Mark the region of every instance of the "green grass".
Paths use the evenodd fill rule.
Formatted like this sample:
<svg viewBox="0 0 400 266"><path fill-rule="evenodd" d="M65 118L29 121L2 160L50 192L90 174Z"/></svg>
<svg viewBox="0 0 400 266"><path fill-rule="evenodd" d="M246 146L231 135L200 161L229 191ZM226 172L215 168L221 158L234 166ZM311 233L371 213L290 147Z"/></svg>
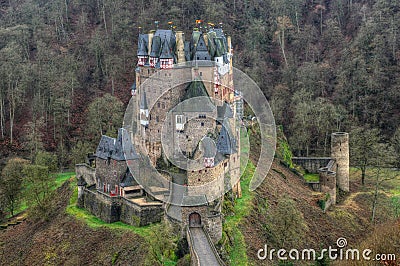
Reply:
<svg viewBox="0 0 400 266"><path fill-rule="evenodd" d="M76 181L71 182L71 188L73 189L73 193L70 199L69 205L67 206L66 211L68 214L74 216L75 218L84 222L91 228L106 228L116 230L114 229L121 230L128 230L133 232L143 237L147 237L152 230L155 225L151 225L147 226L139 227L132 226L121 222L107 223L96 217L86 210L79 208L76 206L78 195L78 190L76 185Z"/></svg>
<svg viewBox="0 0 400 266"><path fill-rule="evenodd" d="M67 172L63 173L59 173L55 175L55 186L52 188L55 189L61 186L65 181L69 179L76 174L74 173L76 172Z"/></svg>
<svg viewBox="0 0 400 266"><path fill-rule="evenodd" d="M249 157L250 148L249 139L245 129L241 128L240 131L240 165L241 173L243 172L247 164L247 161Z"/></svg>
<svg viewBox="0 0 400 266"><path fill-rule="evenodd" d="M55 174L55 180L54 184L51 189L54 190L61 186L66 180L70 179L76 174L73 172L64 172L66 173L61 173ZM16 214L20 213L24 211L28 208L28 206L25 200L22 200L20 205L19 208L16 209L14 213ZM24 189L29 191L29 187L24 187L26 188ZM8 218L12 217L10 215L6 217Z"/></svg>
<svg viewBox="0 0 400 266"><path fill-rule="evenodd" d="M241 180L242 194L242 198L237 199L234 207L234 211L235 215L226 217L224 229L230 232L233 242L229 252L229 257L232 265L249 265L246 249L246 245L243 234L238 228L239 225L244 217L250 214L251 208L251 204L253 196L249 188L250 181L253 175L255 170L255 166L249 161Z"/></svg>
<svg viewBox="0 0 400 266"><path fill-rule="evenodd" d="M313 174L307 173L309 174L304 174L304 176L303 176L306 182L319 182L319 174Z"/></svg>

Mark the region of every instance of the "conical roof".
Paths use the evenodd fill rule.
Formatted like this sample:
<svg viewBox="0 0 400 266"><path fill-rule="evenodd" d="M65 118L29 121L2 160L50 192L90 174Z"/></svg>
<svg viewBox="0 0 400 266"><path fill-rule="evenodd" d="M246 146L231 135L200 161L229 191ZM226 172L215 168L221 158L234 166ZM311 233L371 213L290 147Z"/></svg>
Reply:
<svg viewBox="0 0 400 266"><path fill-rule="evenodd" d="M171 52L171 49L167 40L164 40L162 47L162 51L160 57L160 59L173 59L173 56Z"/></svg>
<svg viewBox="0 0 400 266"><path fill-rule="evenodd" d="M147 44L146 43L144 39L142 37L139 42L137 54L137 56L147 56L148 54Z"/></svg>
<svg viewBox="0 0 400 266"><path fill-rule="evenodd" d="M161 52L161 38L158 36L154 36L152 39L152 46L150 56L153 57L159 57Z"/></svg>
<svg viewBox="0 0 400 266"><path fill-rule="evenodd" d="M200 97L205 96L209 97L208 93L205 87L203 82L200 79L196 78L195 80L190 83L186 90L186 93L184 98L185 100L188 99L195 97Z"/></svg>
<svg viewBox="0 0 400 266"><path fill-rule="evenodd" d="M217 151L225 155L232 154L236 152L236 141L233 134L232 133L230 125L228 120L229 119L225 118L220 133L217 140Z"/></svg>

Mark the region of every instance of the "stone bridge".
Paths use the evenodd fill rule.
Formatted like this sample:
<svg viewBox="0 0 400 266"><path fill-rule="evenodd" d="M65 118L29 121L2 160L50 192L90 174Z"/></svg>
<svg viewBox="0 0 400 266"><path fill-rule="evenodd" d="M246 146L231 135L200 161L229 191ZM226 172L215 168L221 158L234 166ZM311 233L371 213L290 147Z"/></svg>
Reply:
<svg viewBox="0 0 400 266"><path fill-rule="evenodd" d="M191 265L198 266L204 266L225 265L219 256L213 243L210 237L206 231L201 227L191 227L187 229L187 235L191 256Z"/></svg>

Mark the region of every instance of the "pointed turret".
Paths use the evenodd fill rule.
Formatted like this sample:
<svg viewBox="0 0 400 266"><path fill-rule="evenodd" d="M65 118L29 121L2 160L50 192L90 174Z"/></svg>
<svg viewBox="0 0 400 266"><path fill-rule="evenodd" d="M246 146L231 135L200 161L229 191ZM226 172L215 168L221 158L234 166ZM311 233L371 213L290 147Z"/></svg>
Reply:
<svg viewBox="0 0 400 266"><path fill-rule="evenodd" d="M142 37L139 42L138 50L137 52L137 56L146 56L146 58L148 54L147 45L144 39Z"/></svg>
<svg viewBox="0 0 400 266"><path fill-rule="evenodd" d="M138 64L139 66L143 66L147 63L148 57L148 52L146 38L148 36L141 34L140 33L139 39L137 55L138 57Z"/></svg>
<svg viewBox="0 0 400 266"><path fill-rule="evenodd" d="M169 42L165 39L162 46L162 50L160 56L160 68L164 69L171 68L172 68L174 61L174 57L170 47Z"/></svg>
<svg viewBox="0 0 400 266"><path fill-rule="evenodd" d="M140 102L139 106L140 110L140 124L145 127L147 127L149 123L149 119L148 121L149 115L148 105L147 102L146 93L143 89L143 91L141 94Z"/></svg>

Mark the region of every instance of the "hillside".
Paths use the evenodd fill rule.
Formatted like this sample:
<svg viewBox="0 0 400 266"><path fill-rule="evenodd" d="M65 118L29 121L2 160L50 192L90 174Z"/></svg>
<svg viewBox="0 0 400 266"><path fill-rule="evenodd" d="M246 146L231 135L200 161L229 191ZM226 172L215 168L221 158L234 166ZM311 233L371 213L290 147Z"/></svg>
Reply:
<svg viewBox="0 0 400 266"><path fill-rule="evenodd" d="M57 195L52 216L46 221L33 222L28 220L16 226L10 227L6 230L0 231L0 257L1 265L113 265L132 265L132 261L144 261L147 253L147 247L144 239L128 230L112 230L105 228L91 228L83 221L77 220L75 216L68 215L65 211L73 191L68 180L57 191Z"/></svg>
<svg viewBox="0 0 400 266"><path fill-rule="evenodd" d="M378 249L382 252L391 252L396 253L396 247L400 245L399 229L400 223L394 219L393 210L390 206L390 199L394 195L386 192L379 195L378 219L376 227L370 223L373 185L369 184L365 187L359 186L359 171L352 170L352 178L350 182L350 193L342 197L341 202L324 213L317 204L318 194L305 186L301 178L275 160L263 184L255 191L251 206L253 211L241 222L240 229L245 239L249 260L256 265L260 265L256 252L266 244L271 248L283 248L269 233L267 229L271 224L267 218L272 214L277 214L277 205L279 201L285 198L293 199L295 206L300 212L306 229L300 240L291 235L287 237L285 248L296 248L300 249L309 248L319 250L330 245L334 246L338 238L343 237L347 239L349 246L354 248L360 246L365 247L369 245L373 248ZM398 178L394 183L388 184L387 189L394 189L400 185ZM281 216L282 219L290 220L289 217ZM302 227L301 222L295 227Z"/></svg>
<svg viewBox="0 0 400 266"><path fill-rule="evenodd" d="M269 234L267 228L271 226L270 217L279 215L277 205L280 200L286 198L293 199L294 205L299 211L304 220L295 226L305 225L306 229L299 239L292 235L287 236L287 243L294 244L289 248L313 248L317 250L335 244L338 237L346 237L350 247L368 247L381 252L398 252L392 248L400 245L400 222L394 219L390 203L391 191L399 187L398 179L386 185L385 190L389 192L380 194L376 226L372 225L370 221L373 185L369 184L364 187L359 185L359 172L352 169L351 189L350 194L343 196L340 203L325 214L317 204L318 194L304 185L300 177L284 166L279 161L275 160L268 175L260 187L254 192L244 191L243 198L235 207L235 216L227 216L225 232L229 238L231 250L226 260L231 261L231 265L262 264L257 257L257 251L267 243L269 247L281 248L274 237ZM136 265L144 265L148 256L148 242L143 236L147 237L152 229L146 229L139 231L135 228L117 223L109 226L86 212L76 209L76 189L69 179L58 189L50 218L45 221L33 221L27 220L19 224L0 231L0 261L9 265L78 265L131 265L134 260ZM250 167L250 172L246 172L242 187L247 190L250 174L255 167ZM283 220L291 220L282 215ZM162 242L165 236L160 235ZM235 232L237 227L240 232ZM183 260L180 265L185 265Z"/></svg>

